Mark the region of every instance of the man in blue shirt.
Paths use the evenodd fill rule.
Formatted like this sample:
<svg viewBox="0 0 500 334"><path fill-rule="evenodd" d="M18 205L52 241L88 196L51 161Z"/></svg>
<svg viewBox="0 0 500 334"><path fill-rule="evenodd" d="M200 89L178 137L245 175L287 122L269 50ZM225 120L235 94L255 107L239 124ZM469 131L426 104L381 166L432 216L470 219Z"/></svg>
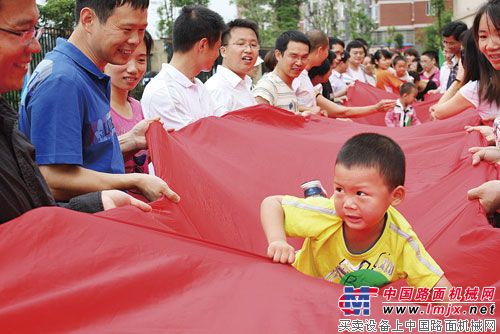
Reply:
<svg viewBox="0 0 500 334"><path fill-rule="evenodd" d="M164 195L176 202L180 199L161 178L145 174L124 174L123 154L132 154L145 147L144 135L152 120L141 122L130 132L118 138L111 120L110 109L110 92L109 77L102 73L106 63L125 64L142 39L147 23L148 0L128 0L120 2L113 0L77 0L76 4L77 26L68 40L58 39L56 48L38 65L31 78L21 102L19 127L36 147L36 161L57 200L65 200L79 194L106 189L126 189L137 188L151 201Z"/></svg>

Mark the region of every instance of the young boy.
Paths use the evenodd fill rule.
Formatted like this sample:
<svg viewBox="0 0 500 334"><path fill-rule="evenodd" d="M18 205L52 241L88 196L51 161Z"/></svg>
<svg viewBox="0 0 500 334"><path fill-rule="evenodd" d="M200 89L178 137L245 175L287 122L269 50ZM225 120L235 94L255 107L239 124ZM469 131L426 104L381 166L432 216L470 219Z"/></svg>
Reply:
<svg viewBox="0 0 500 334"><path fill-rule="evenodd" d="M441 269L429 255L406 220L393 206L398 205L405 196L404 180L405 176L405 156L400 147L390 138L375 133L364 133L355 136L348 140L341 149L337 157L334 174L334 196L330 199L319 197L310 197L303 199L290 196L272 196L265 199L261 206L261 220L268 242L268 256L276 262L291 263L298 270L313 277L321 277L332 282L356 287L363 286L380 286L404 278L412 286L419 287L450 286ZM302 248L295 254L293 247L287 243L286 236L305 238Z"/></svg>
<svg viewBox="0 0 500 334"><path fill-rule="evenodd" d="M408 64L406 58L405 58L401 56L395 56L392 62L392 66L393 74L399 79L403 82L413 82L413 79L409 74L407 70L408 68Z"/></svg>
<svg viewBox="0 0 500 334"><path fill-rule="evenodd" d="M418 89L416 85L412 83L408 82L401 85L400 90L400 98L396 101L396 105L394 110L387 112L385 118L385 122L388 127L406 127L412 125L420 125L421 123L417 117L416 113L411 105L416 101L416 97L418 93Z"/></svg>

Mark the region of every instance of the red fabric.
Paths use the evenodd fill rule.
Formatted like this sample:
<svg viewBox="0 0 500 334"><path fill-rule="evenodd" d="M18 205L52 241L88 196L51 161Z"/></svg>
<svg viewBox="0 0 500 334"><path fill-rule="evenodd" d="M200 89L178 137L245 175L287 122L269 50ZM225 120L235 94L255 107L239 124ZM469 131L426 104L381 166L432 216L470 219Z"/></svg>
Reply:
<svg viewBox="0 0 500 334"><path fill-rule="evenodd" d="M362 82L356 81L354 87L349 87L347 94L347 101L344 105L351 106L363 106L375 104L381 99L395 99L399 98L399 95L390 93ZM440 94L426 94L424 101L416 102L413 106L417 114L418 119L423 123L430 121L429 107L437 103L442 95ZM373 125L386 126L384 121L385 113L381 112L362 117L354 118L355 122L360 123ZM470 117L474 117L478 113L472 109L452 118L458 124L469 124L470 120Z"/></svg>
<svg viewBox="0 0 500 334"><path fill-rule="evenodd" d="M500 231L489 226L477 201L467 201L465 191L488 180L498 178L497 168L485 163L472 167L468 147L484 144L477 133L467 134L463 131L463 123L478 124L479 116L471 114L459 118L398 129L344 122L318 117L305 119L275 108L262 105L231 113L222 118L209 117L168 135L159 124L153 124L148 135L156 173L166 180L183 197L179 205L163 200L153 203L153 213L143 213L129 206L91 216L58 208L43 208L32 211L0 227L0 328L6 333L86 332L187 333L335 333L342 314L337 305L342 290L340 286L306 276L285 265L274 264L264 256L267 245L259 220L259 205L264 197L273 194L300 194L300 183L318 178L331 195L333 162L340 147L350 136L360 132L374 131L393 137L403 148L407 156L407 197L399 209L413 225L421 240L455 286L500 286L498 263ZM409 316L383 316L381 310L382 296L373 301L371 319L405 319ZM293 240L294 245L300 247L300 240Z"/></svg>

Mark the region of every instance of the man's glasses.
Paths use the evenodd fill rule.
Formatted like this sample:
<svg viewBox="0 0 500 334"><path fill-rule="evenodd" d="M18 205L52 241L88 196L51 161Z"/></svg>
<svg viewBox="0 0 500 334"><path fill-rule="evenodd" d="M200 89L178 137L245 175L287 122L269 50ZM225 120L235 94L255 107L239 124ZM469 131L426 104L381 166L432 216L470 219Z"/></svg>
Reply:
<svg viewBox="0 0 500 334"><path fill-rule="evenodd" d="M237 46L235 47L242 49L246 49L248 46L251 50L255 51L257 51L260 49L260 45L256 43L250 43L239 42L235 43L228 44L230 45Z"/></svg>
<svg viewBox="0 0 500 334"><path fill-rule="evenodd" d="M43 29L44 28L36 26L29 30L19 31L3 28L0 27L0 31L1 31L20 37L22 43L27 44L31 43L34 39L39 40L43 33Z"/></svg>

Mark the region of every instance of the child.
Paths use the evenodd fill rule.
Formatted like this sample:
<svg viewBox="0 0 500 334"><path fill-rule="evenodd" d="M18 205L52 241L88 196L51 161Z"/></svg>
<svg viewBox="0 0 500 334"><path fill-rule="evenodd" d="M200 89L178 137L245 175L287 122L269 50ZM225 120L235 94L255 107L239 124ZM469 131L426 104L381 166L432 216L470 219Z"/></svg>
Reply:
<svg viewBox="0 0 500 334"><path fill-rule="evenodd" d="M321 277L331 282L357 287L362 286L381 286L405 278L411 286L419 287L450 286L441 269L427 252L406 220L393 206L397 205L404 199L405 157L403 151L393 140L382 135L371 133L363 133L353 137L344 144L337 157L334 173L334 196L330 199L319 197L298 198L290 196L272 196L265 199L261 206L261 220L268 242L268 256L276 262L291 263L298 270L313 277ZM296 255L292 246L287 243L286 236L305 238L302 248Z"/></svg>
<svg viewBox="0 0 500 334"><path fill-rule="evenodd" d="M418 93L418 89L416 85L412 83L408 82L401 85L400 90L400 98L396 101L396 105L394 110L387 112L385 118L385 122L388 127L406 127L412 125L420 125L421 123L417 117L416 113L411 105L416 101L416 97Z"/></svg>
<svg viewBox="0 0 500 334"><path fill-rule="evenodd" d="M385 49L381 49L376 51L373 57L377 69L376 74L376 87L386 91L391 92L397 93L402 82L402 81L395 77L388 69L391 64L391 53Z"/></svg>
<svg viewBox="0 0 500 334"><path fill-rule="evenodd" d="M105 68L105 73L111 77L111 114L113 123L116 129L117 135L121 135L131 130L139 123L144 120L142 109L140 102L129 96L129 92L135 88L143 77L147 67L147 59L152 47L153 40L149 33L145 31L144 39L135 50L127 64L121 65L116 65L108 64ZM142 150L129 157L125 157L125 173L147 173L148 169L149 157L146 150Z"/></svg>
<svg viewBox="0 0 500 334"><path fill-rule="evenodd" d="M397 56L393 58L392 64L393 68L392 67L393 73L394 75L403 82L413 82L413 79L409 74L407 70L408 68L407 60L403 57L401 56Z"/></svg>

